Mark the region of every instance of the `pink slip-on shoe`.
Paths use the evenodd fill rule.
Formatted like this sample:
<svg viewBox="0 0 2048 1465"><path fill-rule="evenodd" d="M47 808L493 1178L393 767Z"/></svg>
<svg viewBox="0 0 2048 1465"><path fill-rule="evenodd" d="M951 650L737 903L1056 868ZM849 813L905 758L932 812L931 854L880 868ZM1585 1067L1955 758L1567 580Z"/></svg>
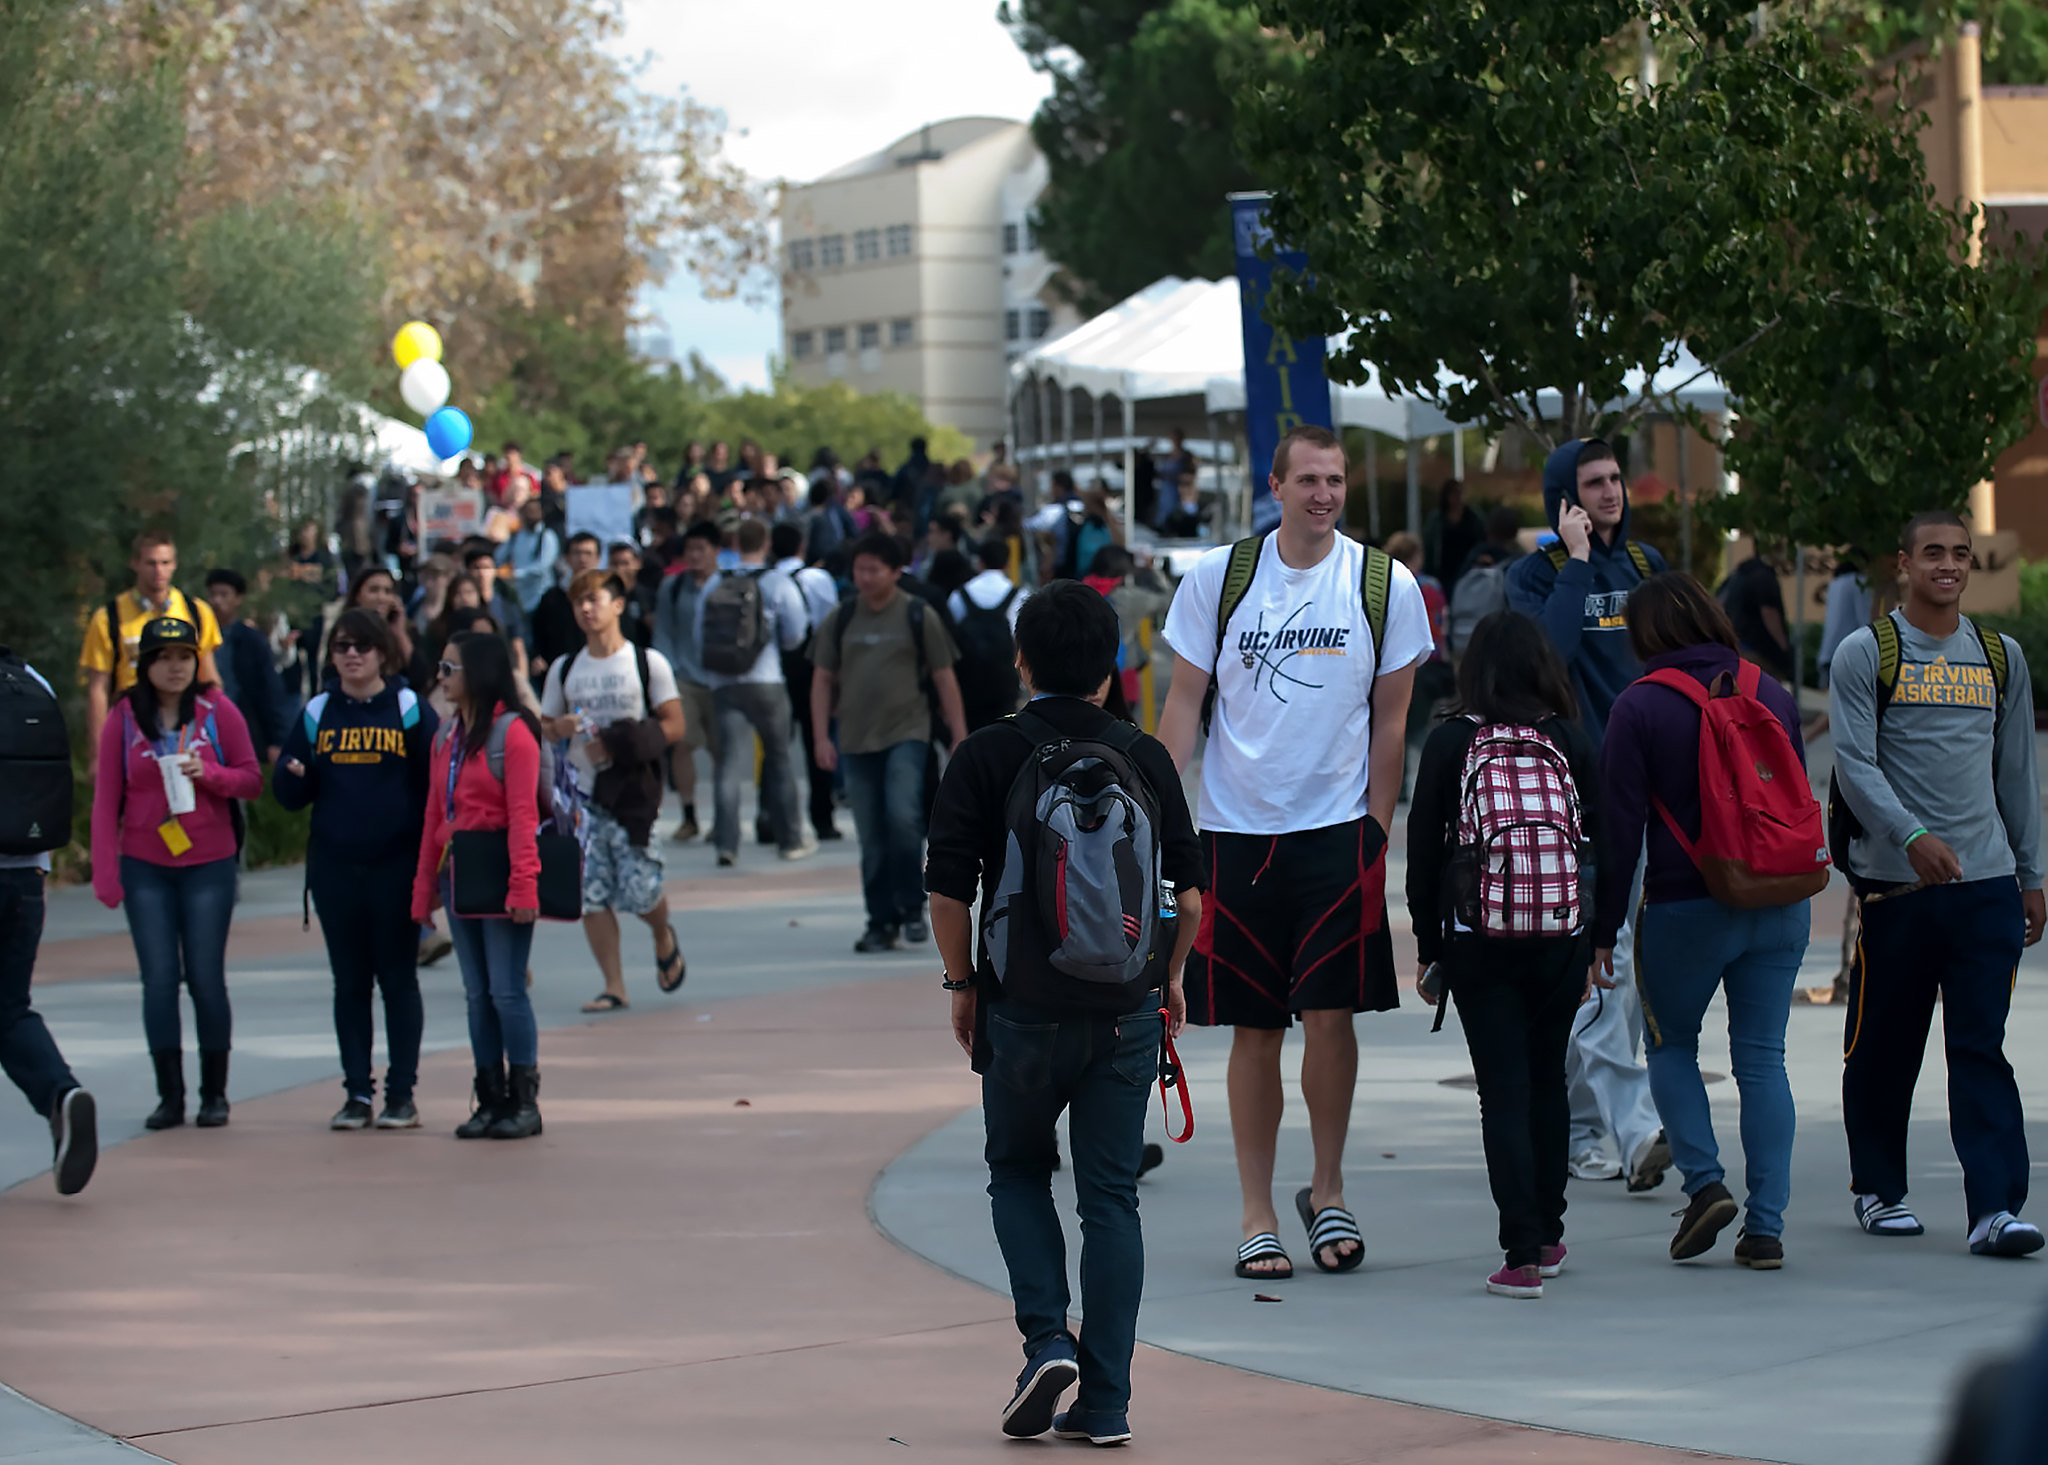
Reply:
<svg viewBox="0 0 2048 1465"><path fill-rule="evenodd" d="M1541 1277L1548 1279L1558 1277L1564 1269L1567 1256L1567 1249L1563 1244L1541 1247L1539 1269Z"/></svg>
<svg viewBox="0 0 2048 1465"><path fill-rule="evenodd" d="M1486 1280L1486 1288L1492 1294L1515 1298L1541 1299L1543 1292L1542 1278L1539 1266L1512 1268L1504 1266Z"/></svg>

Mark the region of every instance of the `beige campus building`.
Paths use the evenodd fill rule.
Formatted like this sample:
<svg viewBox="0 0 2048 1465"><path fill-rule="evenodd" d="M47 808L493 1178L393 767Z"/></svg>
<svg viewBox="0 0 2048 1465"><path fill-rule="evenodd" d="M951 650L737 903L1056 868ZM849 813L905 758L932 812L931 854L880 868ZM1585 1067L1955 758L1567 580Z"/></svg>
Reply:
<svg viewBox="0 0 2048 1465"><path fill-rule="evenodd" d="M1046 165L1023 122L969 116L933 123L812 182L787 188L780 216L784 251L783 346L792 376L807 384L841 379L862 392L893 390L917 399L932 422L957 428L984 450L1006 434L1006 367L1011 355L1078 325L1079 316L1048 289L1056 268L1037 247L1028 216L1046 182Z"/></svg>

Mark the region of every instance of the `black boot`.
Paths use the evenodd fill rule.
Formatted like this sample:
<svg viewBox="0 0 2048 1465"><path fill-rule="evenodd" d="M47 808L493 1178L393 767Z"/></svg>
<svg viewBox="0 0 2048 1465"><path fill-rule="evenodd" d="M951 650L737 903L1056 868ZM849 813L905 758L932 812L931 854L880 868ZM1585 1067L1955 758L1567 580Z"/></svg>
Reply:
<svg viewBox="0 0 2048 1465"><path fill-rule="evenodd" d="M186 1092L182 1067L182 1052L177 1049L151 1052L160 1100L159 1106L145 1119L146 1129L154 1131L182 1125L185 1121L185 1104Z"/></svg>
<svg viewBox="0 0 2048 1465"><path fill-rule="evenodd" d="M506 1110L507 1082L502 1066L489 1069L479 1069L474 1078L472 1115L454 1131L457 1138L470 1139L485 1137Z"/></svg>
<svg viewBox="0 0 2048 1465"><path fill-rule="evenodd" d="M539 1076L537 1067L514 1064L509 1068L509 1095L504 1112L488 1131L492 1139L516 1139L537 1135L542 1132L542 1119L537 1107Z"/></svg>
<svg viewBox="0 0 2048 1465"><path fill-rule="evenodd" d="M201 1075L199 1092L200 1102L195 1121L196 1127L224 1127L229 1121L229 1106L226 1096L229 1061L229 1051L202 1051L200 1057Z"/></svg>

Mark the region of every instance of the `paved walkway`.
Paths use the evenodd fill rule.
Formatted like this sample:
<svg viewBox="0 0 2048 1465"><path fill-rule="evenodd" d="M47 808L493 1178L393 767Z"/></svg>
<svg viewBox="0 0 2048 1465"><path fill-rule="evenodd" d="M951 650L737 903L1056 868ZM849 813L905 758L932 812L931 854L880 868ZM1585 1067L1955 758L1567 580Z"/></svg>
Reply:
<svg viewBox="0 0 2048 1465"><path fill-rule="evenodd" d="M1006 1300L921 1262L876 1232L867 1209L877 1173L974 1102L975 1089L944 1032L929 952L861 959L849 952L859 909L849 850L812 865L676 881L693 975L680 998L662 999L634 972L635 1014L592 1021L572 1011L591 988L578 932L547 930L536 951L547 1134L518 1146L453 1141L468 1069L453 971L428 976L429 1044L420 1097L431 1127L416 1133L331 1135L323 1123L338 1099L317 933L233 967L238 1031L234 1122L224 1131L175 1130L116 1145L85 1195L63 1202L47 1186L47 1140L24 1105L0 1105L0 1213L0 1381L0 1461L101 1465L150 1456L184 1462L669 1461L684 1457L760 1462L1001 1459L994 1419L1019 1360ZM1665 1453L1376 1400L1142 1348L1137 1366L1139 1455L1197 1464L1275 1454L1303 1462L1388 1462L1655 1465ZM109 1139L134 1137L149 1098L132 978L105 982L83 971L37 995L82 1074L101 1094ZM81 966L99 914L60 894L52 956ZM288 876L251 879L250 930L290 896ZM672 861L673 874L710 863L693 850Z"/></svg>

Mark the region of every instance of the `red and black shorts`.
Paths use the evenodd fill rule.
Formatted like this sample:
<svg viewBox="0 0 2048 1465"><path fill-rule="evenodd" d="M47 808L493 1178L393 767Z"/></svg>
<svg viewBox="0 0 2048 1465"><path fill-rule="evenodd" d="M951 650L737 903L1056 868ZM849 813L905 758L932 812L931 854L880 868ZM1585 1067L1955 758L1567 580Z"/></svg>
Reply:
<svg viewBox="0 0 2048 1465"><path fill-rule="evenodd" d="M1205 832L1200 836L1210 874L1195 946L1186 967L1188 1018L1196 1024L1286 1029L1298 1013L1317 1010L1382 1011L1398 1007L1398 988L1385 905L1386 834L1369 818L1335 826L1272 836Z"/></svg>

